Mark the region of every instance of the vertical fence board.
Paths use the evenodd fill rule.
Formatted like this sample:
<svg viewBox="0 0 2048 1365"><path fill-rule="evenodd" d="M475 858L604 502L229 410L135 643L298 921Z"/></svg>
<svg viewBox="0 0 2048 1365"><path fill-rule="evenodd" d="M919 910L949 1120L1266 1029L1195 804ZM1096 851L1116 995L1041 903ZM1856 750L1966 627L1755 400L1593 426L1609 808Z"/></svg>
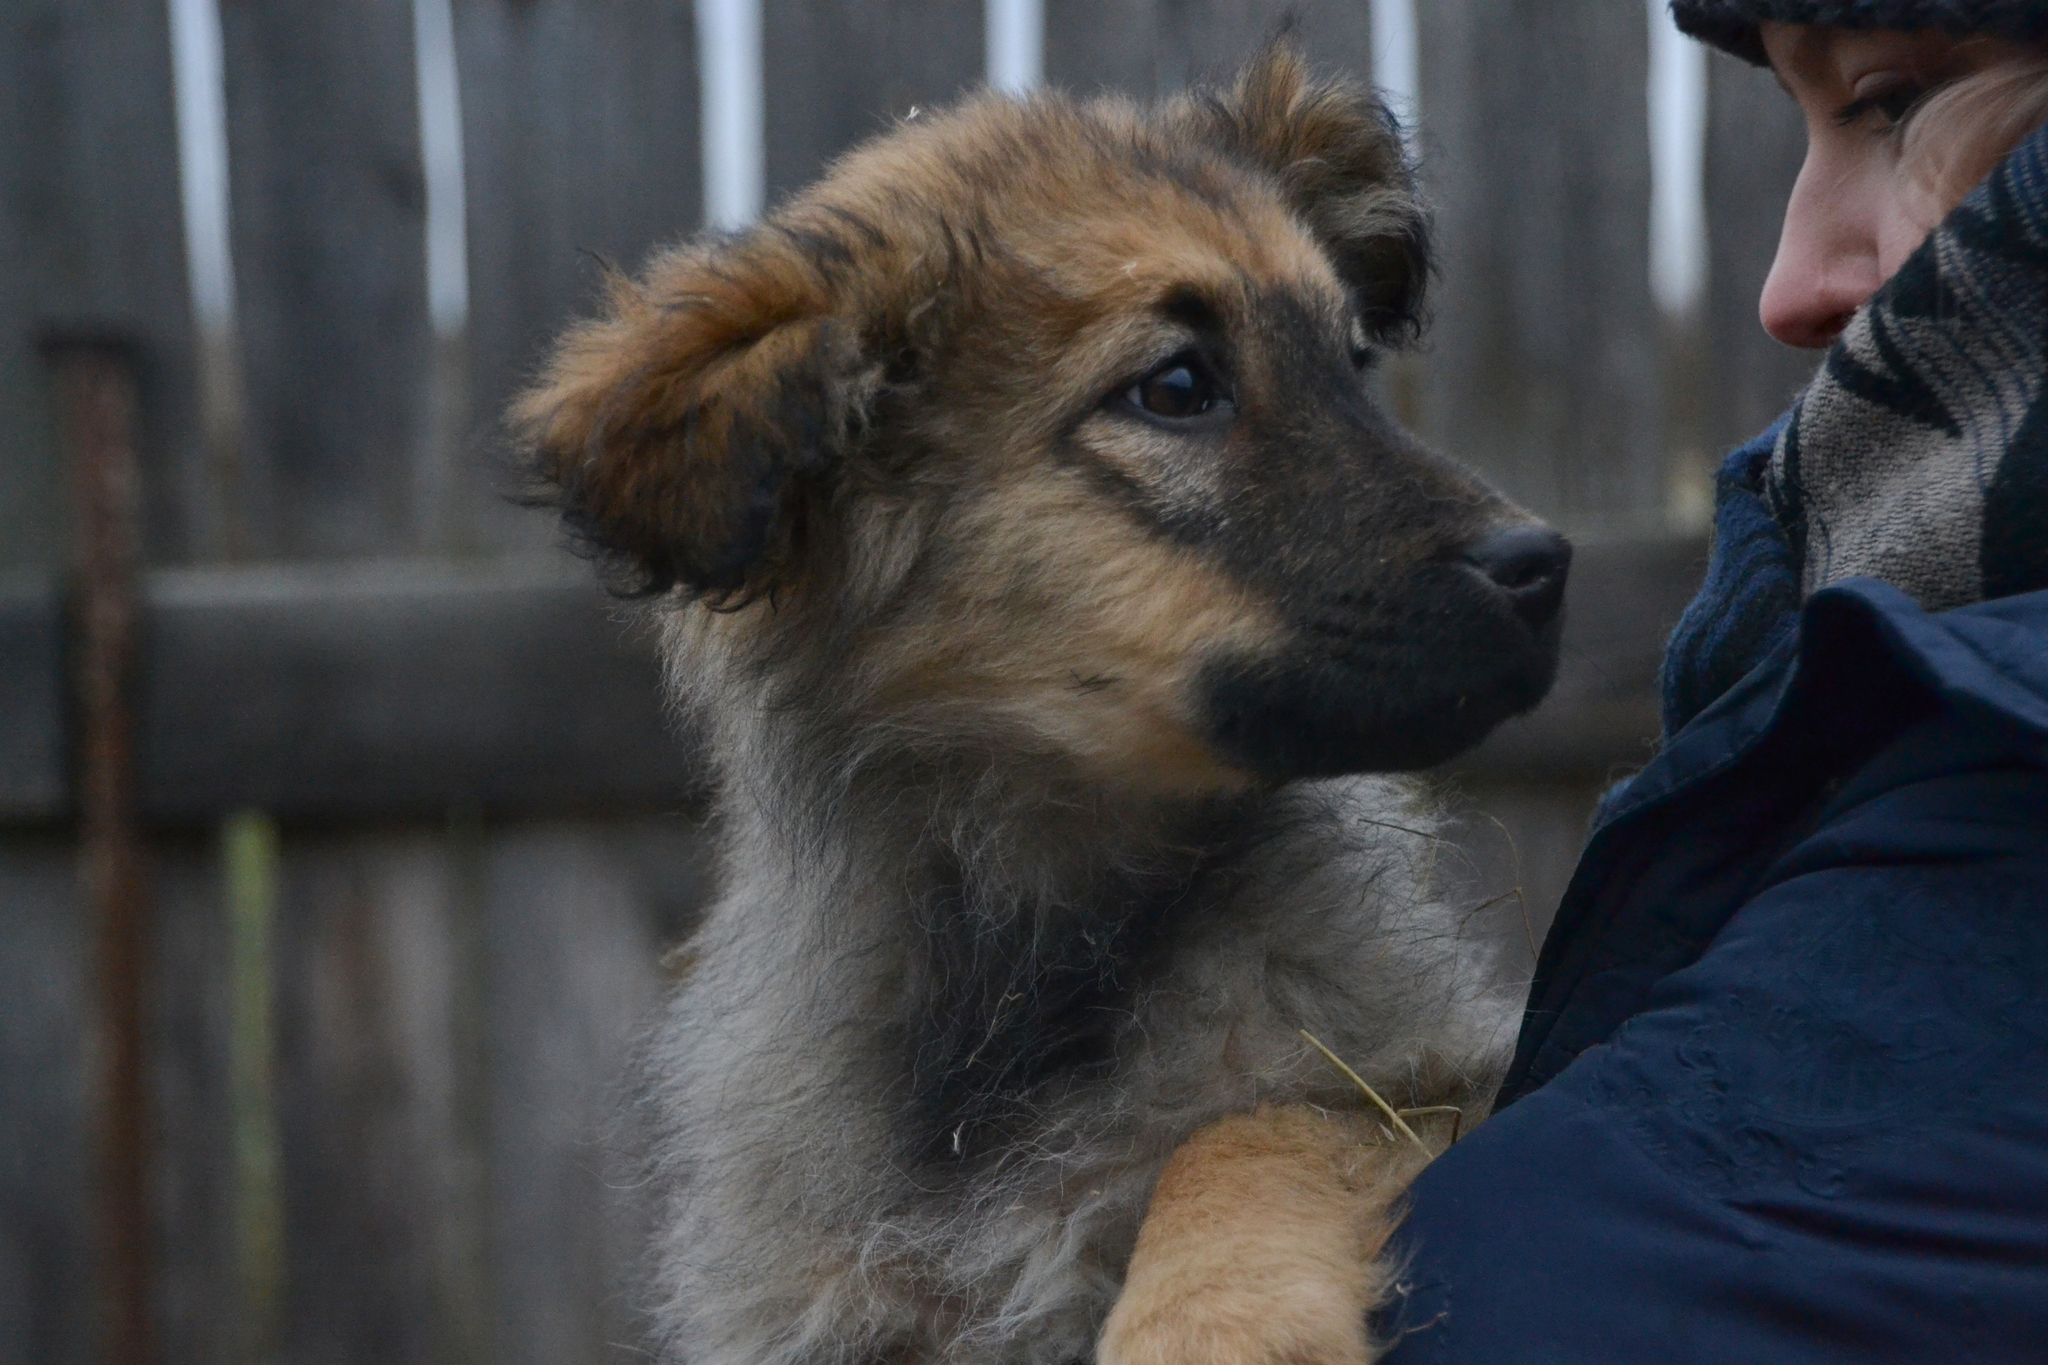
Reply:
<svg viewBox="0 0 2048 1365"><path fill-rule="evenodd" d="M22 6L0 17L0 428L9 433L4 458L0 458L0 565L52 565L68 557L69 529L63 474L58 456L52 402L37 345L39 326L36 282L40 257L31 226L40 207L48 203L56 175L44 109L52 102L59 79L51 53L53 22L45 10Z"/></svg>
<svg viewBox="0 0 2048 1365"><path fill-rule="evenodd" d="M148 547L156 559L193 554L192 480L198 474L192 393L193 340L187 291L165 5L159 0L25 0L0 17L0 429L7 433L6 458L0 458L0 564L54 563L68 555L67 501L50 418L52 404L38 341L50 329L121 337L142 360L145 454L153 475L147 490Z"/></svg>
<svg viewBox="0 0 2048 1365"><path fill-rule="evenodd" d="M1805 152L1804 118L1769 72L1715 51L1710 57L1710 115L1706 167L1710 270L1706 356L1707 433L1717 451L1750 438L1782 412L1815 371L1818 355L1783 346L1765 334L1756 314L1760 292L1775 252L1784 209Z"/></svg>
<svg viewBox="0 0 2048 1365"><path fill-rule="evenodd" d="M1195 82L1222 83L1286 21L1292 20L1292 38L1319 68L1370 78L1370 10L1357 0L1322 0L1308 4L1290 4L1282 0L1046 0L1045 71L1050 82L1084 94L1106 88L1145 99L1171 93Z"/></svg>
<svg viewBox="0 0 2048 1365"><path fill-rule="evenodd" d="M68 839L9 831L0 841L0 1365L82 1365L94 1356L92 1157L95 1149L90 1081L94 1072L89 977L89 926L81 915L75 851Z"/></svg>
<svg viewBox="0 0 2048 1365"><path fill-rule="evenodd" d="M157 1215L155 1329L160 1360L225 1365L233 1359L237 1313L233 1232L235 1188L232 1111L227 1072L229 1043L228 950L216 841L203 834L163 838L153 847L151 965L147 1003L150 1024L154 1154L152 1195Z"/></svg>
<svg viewBox="0 0 2048 1365"><path fill-rule="evenodd" d="M767 185L771 199L812 182L833 158L917 106L945 102L980 83L985 72L982 0L898 0L885 6L852 0L763 0L764 78L770 92L766 105Z"/></svg>
<svg viewBox="0 0 2048 1365"><path fill-rule="evenodd" d="M1647 288L1648 154L1644 92L1647 60L1646 12L1635 5L1560 5L1539 0L1427 0L1421 5L1421 120L1426 178L1438 200L1441 280L1423 382L1422 427L1449 455L1482 469L1511 495L1575 530L1625 530L1662 513L1657 317Z"/></svg>
<svg viewBox="0 0 2048 1365"><path fill-rule="evenodd" d="M458 958L456 871L441 840L418 833L286 836L279 910L278 1104L285 1173L287 1273L286 1355L292 1359L421 1362L466 1358L449 1340L448 1263L439 1235L455 1220L458 1147L454 1007Z"/></svg>
<svg viewBox="0 0 2048 1365"><path fill-rule="evenodd" d="M629 1042L647 1023L660 988L658 949L695 918L707 887L698 826L678 818L609 824L548 822L513 827L492 837L485 874L490 1001L492 1260L499 1301L497 1340L504 1365L578 1365L634 1357L648 1201L633 1168L626 1067Z"/></svg>
<svg viewBox="0 0 2048 1365"><path fill-rule="evenodd" d="M229 0L222 5L234 248L247 397L245 439L233 498L238 549L257 557L326 557L397 552L413 536L415 467L428 436L425 388L431 354L424 290L424 181L419 157L411 6L408 0L369 0L345 5L273 0Z"/></svg>
<svg viewBox="0 0 2048 1365"><path fill-rule="evenodd" d="M456 0L456 36L464 114L471 285L469 335L473 429L466 534L475 545L494 547L543 544L554 532L545 519L514 509L495 496L486 455L496 449L505 402L538 360L546 340L595 299L599 256L631 270L655 246L690 234L702 221L698 83L692 8L669 0Z"/></svg>

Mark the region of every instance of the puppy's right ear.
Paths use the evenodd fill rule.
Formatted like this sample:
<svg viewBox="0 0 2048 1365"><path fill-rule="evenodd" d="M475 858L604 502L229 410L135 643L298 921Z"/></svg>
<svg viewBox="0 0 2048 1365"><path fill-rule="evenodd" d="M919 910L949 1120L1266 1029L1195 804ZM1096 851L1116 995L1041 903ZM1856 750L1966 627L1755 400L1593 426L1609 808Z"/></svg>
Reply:
<svg viewBox="0 0 2048 1365"><path fill-rule="evenodd" d="M1285 41L1275 41L1251 60L1228 92L1183 106L1209 136L1277 176L1298 211L1329 252L1336 270L1356 295L1363 322L1376 337L1391 341L1411 338L1418 330L1428 274L1428 223L1398 126L1370 88L1346 79L1314 80L1300 54Z"/></svg>
<svg viewBox="0 0 2048 1365"><path fill-rule="evenodd" d="M801 258L757 234L723 243L681 248L657 258L637 281L612 273L605 315L572 327L559 341L538 382L517 400L510 415L540 486L534 500L557 506L574 535L625 570L632 591L655 594L678 584L695 593L732 598L767 585L792 562L805 487L840 455L859 417L861 367L853 338L834 324L825 285Z"/></svg>

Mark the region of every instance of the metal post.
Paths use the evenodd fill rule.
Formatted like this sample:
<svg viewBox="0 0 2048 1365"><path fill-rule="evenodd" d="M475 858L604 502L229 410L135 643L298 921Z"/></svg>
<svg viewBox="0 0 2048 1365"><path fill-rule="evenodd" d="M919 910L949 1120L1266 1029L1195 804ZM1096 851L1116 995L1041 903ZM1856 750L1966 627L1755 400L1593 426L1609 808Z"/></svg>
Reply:
<svg viewBox="0 0 2048 1365"><path fill-rule="evenodd" d="M695 13L698 49L706 226L716 229L739 230L759 216L765 200L765 119L763 61L762 0L696 0Z"/></svg>
<svg viewBox="0 0 2048 1365"><path fill-rule="evenodd" d="M1016 96L1028 95L1043 83L1044 0L985 0L985 62L987 82L992 89Z"/></svg>
<svg viewBox="0 0 2048 1365"><path fill-rule="evenodd" d="M137 396L133 365L121 346L102 342L59 341L50 347L63 427L73 470L80 563L75 681L78 707L81 872L95 928L102 1081L100 1089L98 1199L106 1358L115 1365L144 1365L150 1358L150 1267L143 997L146 951L147 912L136 805L130 693L135 661L138 478L135 439Z"/></svg>

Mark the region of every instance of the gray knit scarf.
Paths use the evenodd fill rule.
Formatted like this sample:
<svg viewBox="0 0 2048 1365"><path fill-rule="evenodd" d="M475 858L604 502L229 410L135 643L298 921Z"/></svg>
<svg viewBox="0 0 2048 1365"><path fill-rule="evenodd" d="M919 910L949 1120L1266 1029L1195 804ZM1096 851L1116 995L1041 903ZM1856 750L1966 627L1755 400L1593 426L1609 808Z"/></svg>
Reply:
<svg viewBox="0 0 2048 1365"><path fill-rule="evenodd" d="M1754 443L1731 456L1720 477L1716 543L1706 583L1671 638L1664 674L1667 734L1675 732L1792 632L1802 599L1849 576L1870 576L1899 587L1930 611L2048 587L2048 258L2048 128L2031 135L1941 224L1853 320L1769 443Z"/></svg>
<svg viewBox="0 0 2048 1365"><path fill-rule="evenodd" d="M1802 597L1849 576L1870 576L1897 586L1933 611L2044 585L2042 475L2048 408L2040 400L2048 374L2048 174L2038 133L1930 236L1871 305L1858 312L1798 402L1769 462L1765 500L1788 531L1800 569Z"/></svg>

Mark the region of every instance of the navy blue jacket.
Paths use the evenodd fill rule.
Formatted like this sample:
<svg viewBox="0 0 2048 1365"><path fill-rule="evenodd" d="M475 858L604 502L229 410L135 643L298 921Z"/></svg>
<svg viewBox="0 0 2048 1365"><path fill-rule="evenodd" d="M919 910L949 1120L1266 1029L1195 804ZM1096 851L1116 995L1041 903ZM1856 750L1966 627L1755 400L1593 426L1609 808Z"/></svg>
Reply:
<svg viewBox="0 0 2048 1365"><path fill-rule="evenodd" d="M1604 809L1546 942L1503 1108L1420 1177L1397 1251L1409 1258L1402 1295L1379 1327L1400 1337L1392 1363L1671 1362L2048 1361L2048 591L1928 615L1891 587L1855 579L1813 596L1797 633L1689 725Z"/></svg>

